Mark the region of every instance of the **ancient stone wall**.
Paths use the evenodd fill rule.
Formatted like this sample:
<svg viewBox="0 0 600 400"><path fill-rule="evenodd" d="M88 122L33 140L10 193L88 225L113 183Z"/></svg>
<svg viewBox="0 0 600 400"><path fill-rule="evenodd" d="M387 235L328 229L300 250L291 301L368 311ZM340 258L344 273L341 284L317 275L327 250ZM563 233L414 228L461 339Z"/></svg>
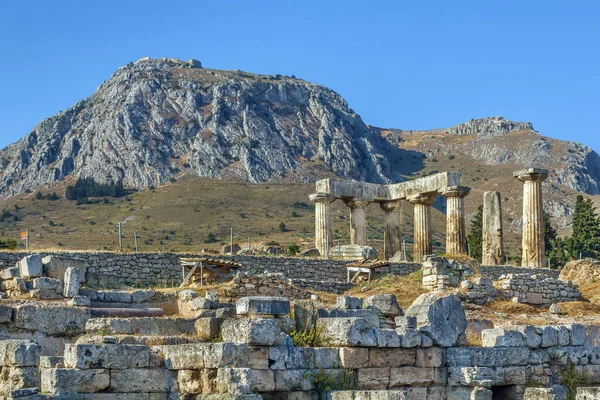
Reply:
<svg viewBox="0 0 600 400"><path fill-rule="evenodd" d="M552 269L540 268L536 268L518 267L505 265L491 266L483 266L483 265L479 267L481 276L494 280L498 280L502 275L513 274L535 274L539 276L543 275L547 277L558 279L560 271Z"/></svg>
<svg viewBox="0 0 600 400"><path fill-rule="evenodd" d="M511 299L517 302L538 305L564 301L572 301L580 299L582 295L577 286L570 281L563 281L553 278L549 278L543 275L515 274L509 274L497 280L501 289L500 294L506 299Z"/></svg>

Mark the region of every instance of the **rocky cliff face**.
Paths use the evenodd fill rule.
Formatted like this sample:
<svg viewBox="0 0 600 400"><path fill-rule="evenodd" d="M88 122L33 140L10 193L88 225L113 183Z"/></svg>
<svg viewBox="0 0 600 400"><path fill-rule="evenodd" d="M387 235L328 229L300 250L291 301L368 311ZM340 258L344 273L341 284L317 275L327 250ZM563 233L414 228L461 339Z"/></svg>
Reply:
<svg viewBox="0 0 600 400"><path fill-rule="evenodd" d="M189 173L212 178L235 177L256 183L285 177L310 165L346 178L376 182L399 181L402 177L392 169L386 157L388 143L372 132L337 93L325 87L290 77L258 75L237 71L222 71L202 69L199 62L163 58L156 60L145 58L120 68L88 98L40 123L23 139L0 152L0 198L22 193L29 189L49 185L68 176L91 178L100 183L122 181L126 187L144 188L167 181L179 173Z"/></svg>
<svg viewBox="0 0 600 400"><path fill-rule="evenodd" d="M531 123L527 122L513 122L501 116L478 119L473 119L465 123L457 125L447 130L447 133L453 135L476 135L479 139L499 136L503 136L510 132L526 130L534 131Z"/></svg>

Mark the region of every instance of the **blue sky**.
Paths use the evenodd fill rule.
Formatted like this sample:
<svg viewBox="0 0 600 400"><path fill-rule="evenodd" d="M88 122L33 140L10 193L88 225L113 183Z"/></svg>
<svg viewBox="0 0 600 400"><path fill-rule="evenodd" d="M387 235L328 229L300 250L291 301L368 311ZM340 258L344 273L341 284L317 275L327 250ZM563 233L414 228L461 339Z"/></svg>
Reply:
<svg viewBox="0 0 600 400"><path fill-rule="evenodd" d="M331 87L345 97L352 108L368 123L383 127L421 129L451 126L475 118L498 115L519 121L531 121L536 129L546 136L579 141L600 150L600 138L597 119L600 109L600 3L591 1L409 1L207 1L61 1L0 1L0 148L28 134L36 123L88 96L120 66L146 55L200 59L205 67L293 75Z"/></svg>

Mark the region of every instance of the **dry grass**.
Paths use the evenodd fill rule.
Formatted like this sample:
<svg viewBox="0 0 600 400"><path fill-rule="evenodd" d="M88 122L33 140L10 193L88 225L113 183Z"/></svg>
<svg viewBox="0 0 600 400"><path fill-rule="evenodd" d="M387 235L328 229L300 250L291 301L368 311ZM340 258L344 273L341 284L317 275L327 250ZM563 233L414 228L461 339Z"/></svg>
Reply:
<svg viewBox="0 0 600 400"><path fill-rule="evenodd" d="M481 332L477 332L472 330L468 330L465 332L466 336L467 345L471 347L481 347L482 345L482 339Z"/></svg>
<svg viewBox="0 0 600 400"><path fill-rule="evenodd" d="M490 311L512 315L520 315L524 314L531 315L537 315L548 310L545 308L538 308L527 304L519 303L515 303L511 301L495 301L490 303L486 306Z"/></svg>
<svg viewBox="0 0 600 400"><path fill-rule="evenodd" d="M422 275L420 270L404 276L387 275L381 278L374 280L368 284L359 285L345 292L345 294L357 297L365 297L376 294L394 294L400 306L404 309L408 308L418 296L426 292L421 286L421 281Z"/></svg>
<svg viewBox="0 0 600 400"><path fill-rule="evenodd" d="M565 302L557 303L563 313L570 317L598 316L600 313L600 304L596 303L581 302L577 301L578 302Z"/></svg>

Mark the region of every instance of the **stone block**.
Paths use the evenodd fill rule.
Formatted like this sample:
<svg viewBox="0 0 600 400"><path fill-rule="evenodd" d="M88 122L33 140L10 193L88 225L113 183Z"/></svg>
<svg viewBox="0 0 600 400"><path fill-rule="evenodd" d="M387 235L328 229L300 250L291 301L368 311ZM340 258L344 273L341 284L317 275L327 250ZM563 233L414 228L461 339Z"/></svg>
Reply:
<svg viewBox="0 0 600 400"><path fill-rule="evenodd" d="M150 366L151 349L145 345L113 344L96 345L94 344L65 344L64 363L67 368L90 369L119 369L146 368Z"/></svg>
<svg viewBox="0 0 600 400"><path fill-rule="evenodd" d="M0 366L7 367L27 367L38 366L40 361L41 346L33 341L29 340L6 339L4 340L0 340Z"/></svg>
<svg viewBox="0 0 600 400"><path fill-rule="evenodd" d="M69 306L85 307L89 307L91 306L91 302L90 298L85 296L77 295L72 298L67 302Z"/></svg>
<svg viewBox="0 0 600 400"><path fill-rule="evenodd" d="M369 354L368 367L372 368L389 367L411 366L415 365L416 357L416 349L405 349L401 348L391 349L383 349L373 348L368 350Z"/></svg>
<svg viewBox="0 0 600 400"><path fill-rule="evenodd" d="M279 297L272 297L252 296L250 297L243 297L237 300L236 305L236 313L239 315L244 315L248 314L253 315L286 315L290 313L290 303L287 298Z"/></svg>
<svg viewBox="0 0 600 400"><path fill-rule="evenodd" d="M390 368L364 368L357 371L357 385L361 388L367 390L387 389L390 382Z"/></svg>
<svg viewBox="0 0 600 400"><path fill-rule="evenodd" d="M421 386L446 385L446 369L442 368L434 368L416 367L406 366L408 367L392 368L390 370L390 380L389 387L408 386Z"/></svg>
<svg viewBox="0 0 600 400"><path fill-rule="evenodd" d="M31 388L35 388L40 386L40 380L39 373L36 367L11 367L11 368L2 368L2 380L0 380L0 395L9 395L10 397L11 392Z"/></svg>
<svg viewBox="0 0 600 400"><path fill-rule="evenodd" d="M152 351L164 359L166 368L171 370L194 369L207 369L227 367L238 367L242 368L247 366L249 350L246 344L241 345L230 343L195 343L193 344L171 345L153 346Z"/></svg>
<svg viewBox="0 0 600 400"><path fill-rule="evenodd" d="M542 336L541 347L545 348L549 347L553 347L558 345L558 332L554 327L550 326L543 326L545 327L541 327L542 331L541 338Z"/></svg>
<svg viewBox="0 0 600 400"><path fill-rule="evenodd" d="M441 348L437 347L430 347L432 348L420 349L422 348L416 349L416 360L415 365L418 367L433 367L438 368L444 366L445 362L445 350Z"/></svg>
<svg viewBox="0 0 600 400"><path fill-rule="evenodd" d="M566 326L570 329L571 335L571 346L584 346L586 341L586 329L585 325L579 324L570 324Z"/></svg>
<svg viewBox="0 0 600 400"><path fill-rule="evenodd" d="M482 347L520 347L524 346L524 340L523 336L520 332L513 330L507 330L500 328L496 328L492 329L486 329L482 330L481 334L482 338Z"/></svg>
<svg viewBox="0 0 600 400"><path fill-rule="evenodd" d="M365 300L365 307L368 309L372 309L382 315L389 317L393 317L400 316L404 315L403 311L397 302L395 295L389 294L381 294L377 295L368 296Z"/></svg>
<svg viewBox="0 0 600 400"><path fill-rule="evenodd" d="M94 393L102 391L108 388L110 384L110 376L108 370L98 369L83 370L71 369L41 369L41 391L46 394L53 395L57 395L71 393Z"/></svg>
<svg viewBox="0 0 600 400"><path fill-rule="evenodd" d="M75 334L83 332L87 321L91 317L89 308L52 306L48 306L33 304L20 305L15 307L14 322L15 327L32 331L37 331L51 335L70 333Z"/></svg>
<svg viewBox="0 0 600 400"><path fill-rule="evenodd" d="M370 349L362 348L343 347L339 349L340 354L340 358L343 368L348 369L355 369L364 368L368 367Z"/></svg>
<svg viewBox="0 0 600 400"><path fill-rule="evenodd" d="M64 291L63 293L64 297L72 297L77 296L79 292L81 272L78 268L70 267L66 269L64 277Z"/></svg>
<svg viewBox="0 0 600 400"><path fill-rule="evenodd" d="M64 357L62 356L40 356L40 362L39 367L42 368L65 368L64 363Z"/></svg>
<svg viewBox="0 0 600 400"><path fill-rule="evenodd" d="M221 325L224 319L218 318L205 317L203 318L199 318L195 321L194 325L197 333L199 337L207 339L215 338L219 336Z"/></svg>
<svg viewBox="0 0 600 400"><path fill-rule="evenodd" d="M42 258L43 269L44 275L56 279L63 280L67 268L72 267L77 268L81 271L80 278L80 282L81 284L85 283L85 274L89 266L86 260L78 257L68 257L57 255L50 255Z"/></svg>
<svg viewBox="0 0 600 400"><path fill-rule="evenodd" d="M501 380L498 379L495 368L489 367L481 367L478 366L474 367L448 367L448 385L453 386L458 386L481 387L487 388L501 384Z"/></svg>
<svg viewBox="0 0 600 400"><path fill-rule="evenodd" d="M33 278L42 276L43 272L42 261L40 254L34 254L23 258L16 264L19 269L19 273L21 277L28 278Z"/></svg>
<svg viewBox="0 0 600 400"><path fill-rule="evenodd" d="M246 343L250 345L278 346L282 344L285 338L281 331L281 322L276 319L250 318L246 319L240 319L233 318L224 320L221 326L221 334L224 341L234 343Z"/></svg>
<svg viewBox="0 0 600 400"><path fill-rule="evenodd" d="M570 343L570 331L566 326L562 325L556 327L557 331L558 343L559 346L568 346Z"/></svg>
<svg viewBox="0 0 600 400"><path fill-rule="evenodd" d="M413 303L406 312L407 316L416 316L418 329L430 337L436 345L443 347L450 347L456 344L460 336L464 334L467 324L465 313L460 300L456 295L448 294L444 292L431 292L420 295Z"/></svg>
<svg viewBox="0 0 600 400"><path fill-rule="evenodd" d="M318 318L361 318L365 319L372 328L380 328L380 318L376 311L371 309L365 309L359 310L353 309L349 310L337 309L326 309L320 308L316 310Z"/></svg>
<svg viewBox="0 0 600 400"><path fill-rule="evenodd" d="M178 370L177 373L177 377L179 389L180 393L185 394L202 394L202 379L201 377L202 371L198 370Z"/></svg>
<svg viewBox="0 0 600 400"><path fill-rule="evenodd" d="M0 305L0 324L4 324L9 323L12 321L13 308L11 306L5 305Z"/></svg>
<svg viewBox="0 0 600 400"><path fill-rule="evenodd" d="M530 325L517 325L513 326L510 326L504 329L508 330L520 332L523 337L524 341L524 345L529 348L538 348L541 344L542 339L540 334L538 334L537 329Z"/></svg>
<svg viewBox="0 0 600 400"><path fill-rule="evenodd" d="M528 292L526 295L526 303L535 305L539 305L544 303L543 301L543 297L541 293Z"/></svg>
<svg viewBox="0 0 600 400"><path fill-rule="evenodd" d="M110 370L110 384L108 388L111 391L121 393L172 393L178 391L177 374L176 372L164 369L126 369L122 370Z"/></svg>
<svg viewBox="0 0 600 400"><path fill-rule="evenodd" d="M3 280L9 280L15 277L18 277L20 272L18 265L14 267L6 268L1 271L0 272L0 278Z"/></svg>
<svg viewBox="0 0 600 400"><path fill-rule="evenodd" d="M136 304L143 303L150 301L152 298L156 293L156 291L152 290L137 290L130 293L131 297L131 302Z"/></svg>
<svg viewBox="0 0 600 400"><path fill-rule="evenodd" d="M412 329L408 328L404 329L397 328L396 331L400 339L400 347L411 348L417 347L421 346L426 347L428 346L423 346L422 341L426 336L416 329Z"/></svg>
<svg viewBox="0 0 600 400"><path fill-rule="evenodd" d="M362 309L363 307L363 300L360 298L344 295L342 296L338 296L336 299L336 307L342 309Z"/></svg>
<svg viewBox="0 0 600 400"><path fill-rule="evenodd" d="M193 290L189 289L185 289L177 293L179 300L184 301L189 301L193 299L198 297L198 294Z"/></svg>
<svg viewBox="0 0 600 400"><path fill-rule="evenodd" d="M317 321L317 327L322 330L322 334L330 340L330 344L334 346L363 347L373 347L377 346L377 339L375 334L375 330L364 318L319 318Z"/></svg>
<svg viewBox="0 0 600 400"><path fill-rule="evenodd" d="M417 327L417 322L416 317L412 316L398 316L394 318L396 326L396 327L403 330L406 329L416 329Z"/></svg>
<svg viewBox="0 0 600 400"><path fill-rule="evenodd" d="M576 395L575 400L595 400L600 399L600 387L578 387L576 393Z"/></svg>
<svg viewBox="0 0 600 400"><path fill-rule="evenodd" d="M61 281L57 279L46 277L41 277L33 279L33 289L31 292L32 297L40 299L45 299L49 300L58 299L62 298L63 285Z"/></svg>
<svg viewBox="0 0 600 400"><path fill-rule="evenodd" d="M104 294L104 302L124 303L129 304L127 303L132 303L132 296L130 293L123 291L116 290L114 291L105 291Z"/></svg>
<svg viewBox="0 0 600 400"><path fill-rule="evenodd" d="M377 347L401 347L401 339L397 332L393 329L388 329L376 328L372 330L374 331L376 337Z"/></svg>
<svg viewBox="0 0 600 400"><path fill-rule="evenodd" d="M313 389L312 376L309 370L275 370L275 390L279 392L304 391L308 391Z"/></svg>

